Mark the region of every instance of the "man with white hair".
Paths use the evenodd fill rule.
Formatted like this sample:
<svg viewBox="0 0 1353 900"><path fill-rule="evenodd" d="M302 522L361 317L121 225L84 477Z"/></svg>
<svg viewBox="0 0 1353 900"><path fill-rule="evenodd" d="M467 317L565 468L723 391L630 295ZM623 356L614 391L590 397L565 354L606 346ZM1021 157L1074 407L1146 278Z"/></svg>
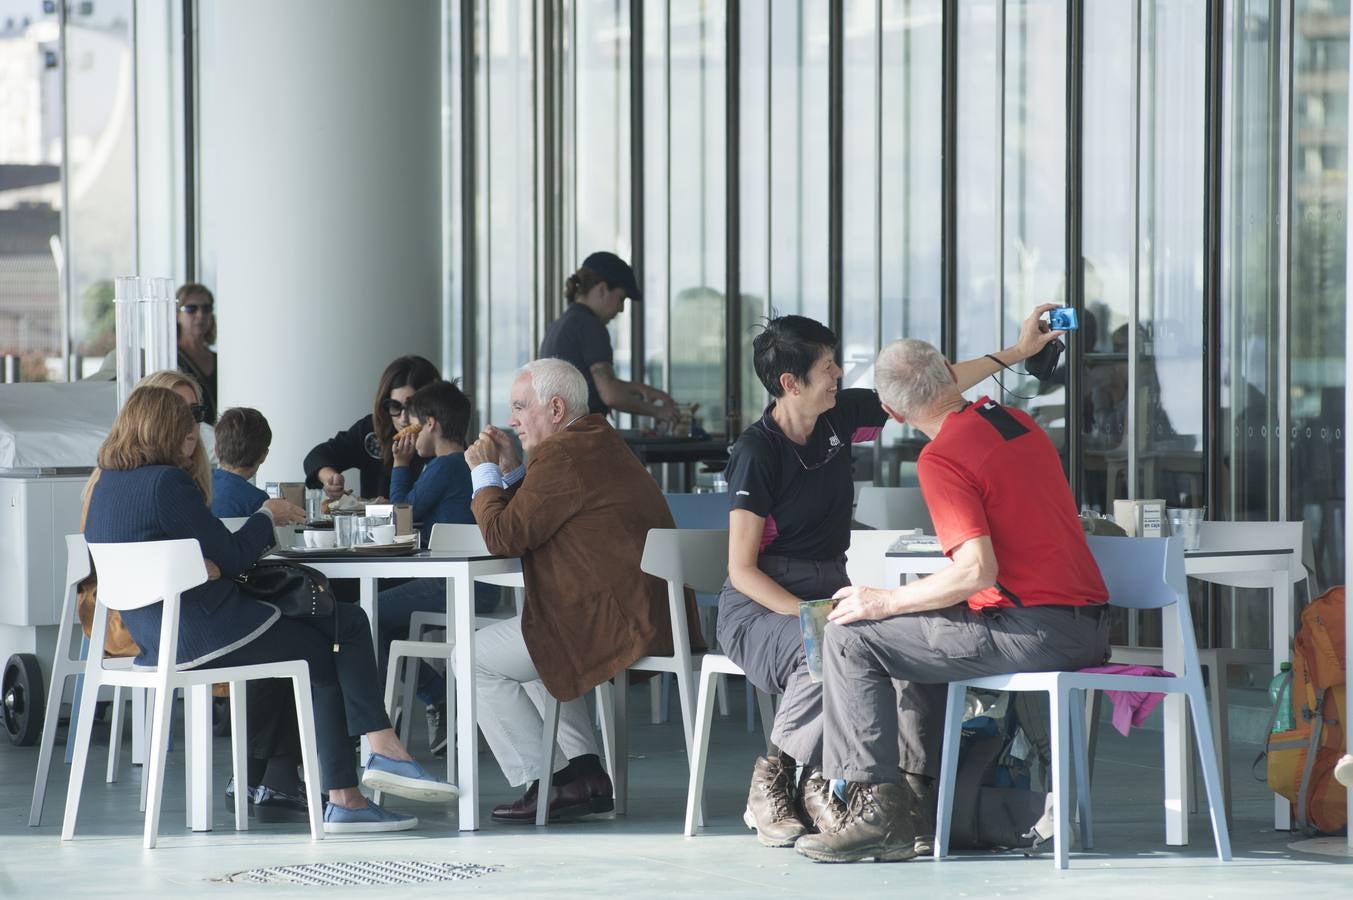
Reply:
<svg viewBox="0 0 1353 900"><path fill-rule="evenodd" d="M798 838L795 849L816 861L909 860L934 830L933 780L937 772L948 681L1018 671L1077 669L1102 663L1108 650L1107 591L1084 536L1055 446L1025 412L1006 408L983 396L973 404L962 397L948 361L931 345L910 338L889 344L877 358L875 378L882 407L895 421L908 423L931 438L917 462L918 476L941 547L953 564L939 573L894 589L852 586L840 590L824 637L824 777L844 782L845 808L828 829Z"/></svg>
<svg viewBox="0 0 1353 900"><path fill-rule="evenodd" d="M521 616L476 632L479 725L511 785L531 784L522 799L493 809L495 821L527 824L535 822L539 776L546 762L539 758L543 722L540 710L546 691L562 702L549 815L554 820L613 811L613 788L597 756L597 743L583 698L592 688L616 675L640 657L673 653L665 583L639 569L649 529L676 527L658 485L602 414L588 414L588 389L582 374L567 361L547 357L528 364L517 375L510 392L511 424L530 460L523 467L506 433L489 425L466 453L475 488L472 509L491 553L521 558L527 594ZM688 622L698 622L692 598L688 593Z"/></svg>

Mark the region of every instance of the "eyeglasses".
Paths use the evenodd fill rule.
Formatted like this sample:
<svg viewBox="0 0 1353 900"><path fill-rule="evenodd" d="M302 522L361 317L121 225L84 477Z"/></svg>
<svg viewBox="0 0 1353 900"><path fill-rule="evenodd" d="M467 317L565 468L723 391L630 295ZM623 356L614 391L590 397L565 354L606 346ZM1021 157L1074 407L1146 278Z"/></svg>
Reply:
<svg viewBox="0 0 1353 900"><path fill-rule="evenodd" d="M205 422L207 415L207 407L203 404L190 404L190 411L194 422L200 424Z"/></svg>
<svg viewBox="0 0 1353 900"><path fill-rule="evenodd" d="M778 436L786 442L805 471L813 471L821 468L828 464L840 451L844 445L841 441L830 420L825 420L831 433L828 443L828 449L824 457L818 462L810 465L803 460L796 444L785 435L777 430L771 429L762 422L758 422L764 430Z"/></svg>
<svg viewBox="0 0 1353 900"><path fill-rule="evenodd" d="M203 315L209 315L213 314L214 308L214 303L189 303L179 305L179 311L188 315L194 315L200 311Z"/></svg>
<svg viewBox="0 0 1353 900"><path fill-rule="evenodd" d="M408 408L405 404L392 398L384 400L383 406L384 410L389 414L391 418L399 418Z"/></svg>

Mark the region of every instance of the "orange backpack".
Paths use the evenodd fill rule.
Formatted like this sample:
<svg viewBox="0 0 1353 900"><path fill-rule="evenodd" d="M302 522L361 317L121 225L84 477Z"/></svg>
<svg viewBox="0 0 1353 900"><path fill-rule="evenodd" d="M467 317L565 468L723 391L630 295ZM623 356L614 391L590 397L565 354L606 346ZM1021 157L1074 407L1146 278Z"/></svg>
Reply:
<svg viewBox="0 0 1353 900"><path fill-rule="evenodd" d="M1345 674L1345 588L1333 587L1310 603L1301 615L1301 625L1294 642L1292 670L1289 674L1291 714L1296 727L1268 735L1267 781L1272 790L1293 802L1293 821L1296 828L1331 833L1346 827L1346 788L1333 778L1333 767L1344 751L1347 708Z"/></svg>

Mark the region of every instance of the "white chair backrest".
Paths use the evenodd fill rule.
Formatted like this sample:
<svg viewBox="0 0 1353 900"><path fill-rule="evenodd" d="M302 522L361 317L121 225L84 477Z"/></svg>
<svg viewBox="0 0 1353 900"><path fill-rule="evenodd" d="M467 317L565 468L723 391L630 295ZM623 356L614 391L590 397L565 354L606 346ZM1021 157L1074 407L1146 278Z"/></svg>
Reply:
<svg viewBox="0 0 1353 900"><path fill-rule="evenodd" d="M650 529L641 560L641 570L679 586L686 585L701 593L719 593L727 576L728 530Z"/></svg>
<svg viewBox="0 0 1353 900"><path fill-rule="evenodd" d="M896 587L896 584L886 584L886 552L899 538L908 535L911 531L893 530L857 529L851 531L850 545L847 551L847 573L851 584L878 587Z"/></svg>
<svg viewBox="0 0 1353 900"><path fill-rule="evenodd" d="M1292 582L1296 583L1308 577L1304 562L1306 542L1304 522L1216 522L1206 521L1201 524L1199 549L1223 551L1291 549L1290 568ZM1197 576L1202 580L1226 586L1245 588L1268 588L1272 585L1266 573L1216 573Z"/></svg>
<svg viewBox="0 0 1353 900"><path fill-rule="evenodd" d="M179 594L206 581L207 574L200 545L194 538L176 540L127 543L92 543L88 545L99 580L98 603L111 609L124 610L141 608Z"/></svg>
<svg viewBox="0 0 1353 900"><path fill-rule="evenodd" d="M67 556L67 569L65 581L65 585L68 591L89 576L91 570L88 546L82 534L66 534Z"/></svg>
<svg viewBox="0 0 1353 900"><path fill-rule="evenodd" d="M446 552L462 552L472 554L488 554L489 552L478 525L468 524L434 523L427 549Z"/></svg>
<svg viewBox="0 0 1353 900"><path fill-rule="evenodd" d="M1196 641L1187 594L1182 538L1132 538L1112 536L1088 536L1087 541L1109 591L1109 605L1135 609L1155 609L1174 605L1184 660L1184 671L1175 673L1178 677L1191 676L1200 672Z"/></svg>
<svg viewBox="0 0 1353 900"><path fill-rule="evenodd" d="M934 534L934 525L919 487L886 487L864 486L860 491L854 519L861 524L879 530L891 530L921 528L926 534Z"/></svg>
<svg viewBox="0 0 1353 900"><path fill-rule="evenodd" d="M232 533L239 531L249 519L249 517L222 517L220 520L227 528Z"/></svg>
<svg viewBox="0 0 1353 900"><path fill-rule="evenodd" d="M688 659L691 654L689 625L686 613L684 585L702 593L719 593L727 576L728 530L650 529L641 560L641 570L666 581L674 652L675 657Z"/></svg>

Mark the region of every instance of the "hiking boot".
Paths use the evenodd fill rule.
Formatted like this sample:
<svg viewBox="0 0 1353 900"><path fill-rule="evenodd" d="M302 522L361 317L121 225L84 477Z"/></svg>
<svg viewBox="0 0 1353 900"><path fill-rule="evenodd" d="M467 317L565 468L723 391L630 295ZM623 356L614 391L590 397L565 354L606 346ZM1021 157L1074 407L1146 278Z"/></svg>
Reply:
<svg viewBox="0 0 1353 900"><path fill-rule="evenodd" d="M852 783L847 787L848 797L845 814L830 831L805 835L794 844L799 853L813 860L823 862L852 862L870 858L880 862L909 860L916 856L910 791L901 785Z"/></svg>
<svg viewBox="0 0 1353 900"><path fill-rule="evenodd" d="M830 780L824 778L820 769L805 767L798 786L798 801L801 817L811 830L822 831L829 831L845 812L845 807L832 791Z"/></svg>
<svg viewBox="0 0 1353 900"><path fill-rule="evenodd" d="M903 773L903 786L911 792L912 824L915 832L914 845L917 856L933 856L936 817L937 797L933 780L908 773Z"/></svg>
<svg viewBox="0 0 1353 900"><path fill-rule="evenodd" d="M747 806L742 819L747 827L755 831L760 844L769 847L790 847L802 835L806 834L806 829L796 812L792 796L793 790L792 775L779 758L759 757L756 762Z"/></svg>

